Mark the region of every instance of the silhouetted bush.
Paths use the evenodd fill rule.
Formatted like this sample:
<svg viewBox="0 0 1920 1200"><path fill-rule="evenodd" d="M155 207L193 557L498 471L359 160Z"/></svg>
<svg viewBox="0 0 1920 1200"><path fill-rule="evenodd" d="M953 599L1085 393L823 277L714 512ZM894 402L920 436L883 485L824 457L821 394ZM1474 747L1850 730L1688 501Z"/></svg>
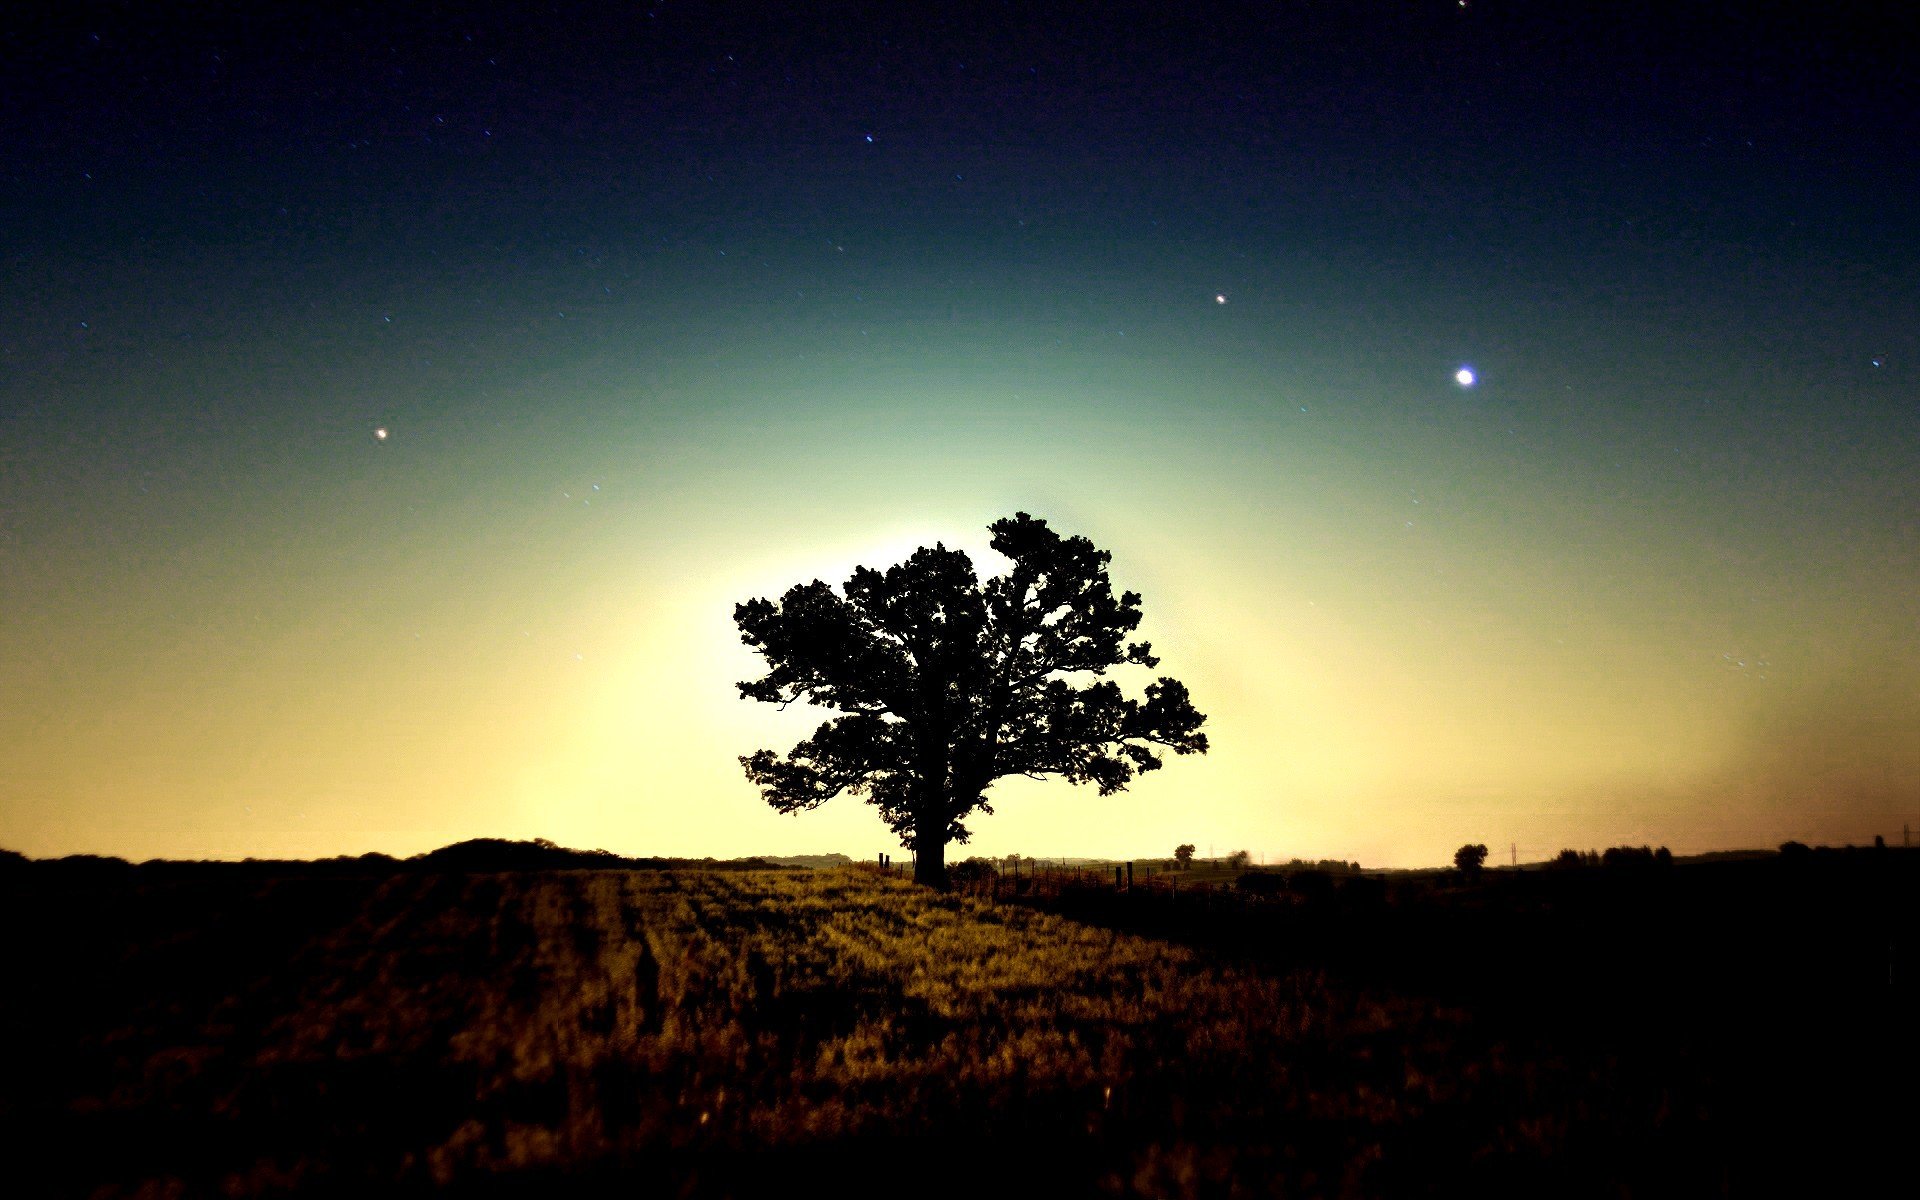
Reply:
<svg viewBox="0 0 1920 1200"><path fill-rule="evenodd" d="M957 888L984 884L999 874L998 869L993 861L982 857L971 857L948 868L948 876L950 885Z"/></svg>
<svg viewBox="0 0 1920 1200"><path fill-rule="evenodd" d="M1283 866L1286 873L1302 870L1317 870L1333 875L1357 874L1362 870L1361 865L1356 861L1325 859L1310 861L1295 857Z"/></svg>
<svg viewBox="0 0 1920 1200"><path fill-rule="evenodd" d="M1639 847L1619 846L1608 848L1601 857L1601 865L1608 870L1619 871L1649 871L1671 865L1671 853L1663 846L1658 852L1647 846L1643 845Z"/></svg>
<svg viewBox="0 0 1920 1200"><path fill-rule="evenodd" d="M1778 847L1781 857L1796 860L1805 858L1810 852L1809 846L1796 840L1789 840Z"/></svg>
<svg viewBox="0 0 1920 1200"><path fill-rule="evenodd" d="M1453 861L1456 868L1468 876L1476 876L1483 868L1489 851L1485 844L1468 844L1462 846L1455 852Z"/></svg>

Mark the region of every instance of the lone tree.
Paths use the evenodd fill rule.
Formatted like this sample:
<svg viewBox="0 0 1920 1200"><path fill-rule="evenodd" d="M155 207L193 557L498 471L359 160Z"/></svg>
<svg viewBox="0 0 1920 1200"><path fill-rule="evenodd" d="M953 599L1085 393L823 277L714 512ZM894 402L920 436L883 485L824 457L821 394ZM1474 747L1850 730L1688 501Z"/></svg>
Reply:
<svg viewBox="0 0 1920 1200"><path fill-rule="evenodd" d="M1190 869L1196 847L1189 842L1176 847L1175 856L1179 869L1184 870Z"/></svg>
<svg viewBox="0 0 1920 1200"><path fill-rule="evenodd" d="M1467 844L1459 848L1454 855L1454 863L1457 869L1469 877L1477 876L1484 866L1489 851L1485 844Z"/></svg>
<svg viewBox="0 0 1920 1200"><path fill-rule="evenodd" d="M1058 775L1073 784L1094 783L1102 796L1122 791L1136 775L1162 766L1161 752L1205 753L1208 742L1184 684L1163 676L1134 701L1103 676L1111 666L1158 666L1148 643L1125 641L1141 620L1137 593L1114 596L1106 570L1110 555L1082 537L1062 537L1041 520L1021 513L991 524L991 548L1012 562L1008 573L982 582L966 554L937 544L884 571L857 567L840 593L819 580L793 587L776 603L762 597L735 606L742 640L769 664L765 677L738 684L742 697L785 706L801 700L840 713L781 757L765 749L739 760L768 803L782 813L813 809L843 792L864 795L915 856L915 882L944 888L946 844L970 839L964 820L976 810L992 813L984 793L998 777Z"/></svg>

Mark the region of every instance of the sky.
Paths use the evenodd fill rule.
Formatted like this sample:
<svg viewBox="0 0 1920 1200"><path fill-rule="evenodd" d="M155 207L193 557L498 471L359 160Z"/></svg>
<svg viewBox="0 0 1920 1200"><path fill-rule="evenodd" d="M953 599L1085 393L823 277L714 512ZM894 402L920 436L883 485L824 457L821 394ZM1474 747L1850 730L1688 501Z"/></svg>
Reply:
<svg viewBox="0 0 1920 1200"><path fill-rule="evenodd" d="M1023 510L1109 550L1115 587L1138 591L1161 669L1188 684L1213 745L1108 798L1058 782L1002 782L966 854L1169 856L1175 844L1402 867L1444 863L1463 841L1526 860L1618 843L1701 850L1899 837L1920 815L1920 31L1880 5L1406 3L730 5L569 6L34 5L0 31L0 846L28 853L227 858L418 852L471 836L538 838L647 856L898 852L875 811L850 796L798 817L773 813L742 775L739 755L791 746L826 714L770 710L734 690L762 669L732 625L733 604L945 542L997 573L985 526Z"/></svg>

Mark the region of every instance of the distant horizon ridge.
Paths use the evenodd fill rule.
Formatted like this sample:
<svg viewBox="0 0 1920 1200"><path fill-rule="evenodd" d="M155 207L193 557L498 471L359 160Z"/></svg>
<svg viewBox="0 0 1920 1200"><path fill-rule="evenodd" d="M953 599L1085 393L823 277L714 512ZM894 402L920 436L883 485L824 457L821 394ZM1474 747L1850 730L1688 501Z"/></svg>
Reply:
<svg viewBox="0 0 1920 1200"><path fill-rule="evenodd" d="M871 863L875 856L854 857L839 851L789 855L761 854L725 858L618 854L609 850L563 847L546 838L516 839L476 836L402 858L379 850L314 858L265 857L181 859L156 857L142 860L83 852L37 858L0 846L0 868L30 864L90 865L108 869L153 866L196 866L269 867L277 865L342 868L361 866L411 870L443 868L459 871L499 871L573 869L617 869L657 870L681 867L740 870L785 868L812 869ZM1778 856L1786 853L1911 848L1892 844L1810 845L1791 840L1773 848L1735 848L1671 855L1675 863ZM1173 855L1101 856L1055 855L973 856L998 863L1010 858L1065 867L1171 860ZM1295 859L1243 864L1246 870L1312 869L1341 859ZM1365 873L1393 873L1453 869L1446 864L1406 867L1366 867L1354 861L1347 869ZM1520 863L1488 863L1488 872L1552 867L1555 859L1547 858ZM1197 856L1194 862L1228 863L1234 855ZM911 858L903 852L897 866Z"/></svg>

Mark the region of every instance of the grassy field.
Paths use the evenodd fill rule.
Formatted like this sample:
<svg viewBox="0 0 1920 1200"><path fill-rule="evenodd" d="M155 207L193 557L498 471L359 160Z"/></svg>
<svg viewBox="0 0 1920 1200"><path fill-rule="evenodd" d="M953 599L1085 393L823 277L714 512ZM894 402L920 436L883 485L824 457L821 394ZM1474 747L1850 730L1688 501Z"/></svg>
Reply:
<svg viewBox="0 0 1920 1200"><path fill-rule="evenodd" d="M563 1185L678 1195L768 1195L810 1180L856 1194L1370 1195L1383 1194L1712 1194L1758 1188L1770 1177L1721 1064L1685 1054L1684 1036L1646 1042L1647 1021L1593 1031L1594 1006L1569 1007L1572 1023L1477 1003L1474 991L1348 969L1352 963L1268 945L1259 953L1123 928L1163 916L1089 911L1082 920L973 895L938 896L873 871L566 871L304 879L9 876L0 1117L15 1165L74 1195L269 1195L439 1189L534 1196ZM1191 907L1190 932L1227 928Z"/></svg>

